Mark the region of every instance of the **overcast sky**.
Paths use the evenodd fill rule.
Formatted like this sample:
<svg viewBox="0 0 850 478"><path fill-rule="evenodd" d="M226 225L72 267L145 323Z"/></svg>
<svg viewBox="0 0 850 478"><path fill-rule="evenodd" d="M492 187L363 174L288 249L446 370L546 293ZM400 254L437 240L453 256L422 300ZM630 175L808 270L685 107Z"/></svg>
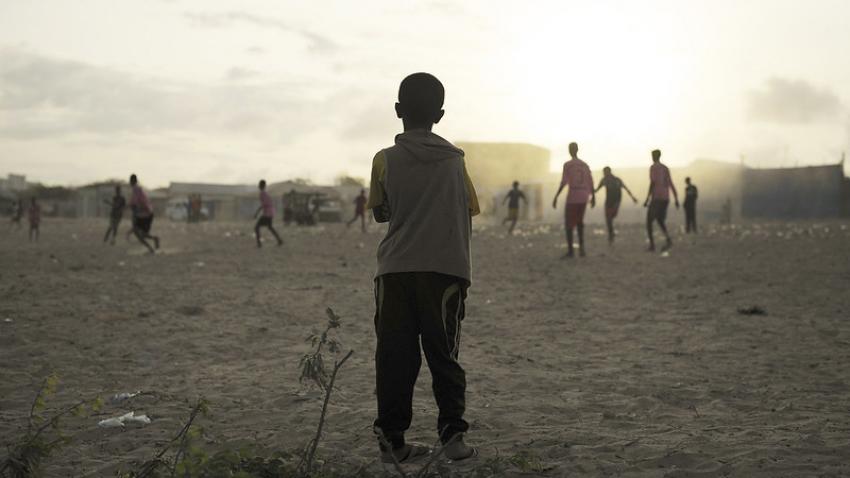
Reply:
<svg viewBox="0 0 850 478"><path fill-rule="evenodd" d="M668 164L683 164L698 158L740 161L756 166L835 163L850 145L850 0L833 0L457 1L230 1L0 0L0 176L13 171L44 182L79 184L136 172L148 186L166 185L170 181L253 182L261 176L273 181L300 176L326 182L343 173L367 178L372 155L389 144L401 127L392 110L399 81L408 73L428 70L446 84L446 115L435 131L451 140L529 142L552 148L555 162L564 161L567 142L578 141L581 155L594 167L646 165L651 148L660 147Z"/></svg>

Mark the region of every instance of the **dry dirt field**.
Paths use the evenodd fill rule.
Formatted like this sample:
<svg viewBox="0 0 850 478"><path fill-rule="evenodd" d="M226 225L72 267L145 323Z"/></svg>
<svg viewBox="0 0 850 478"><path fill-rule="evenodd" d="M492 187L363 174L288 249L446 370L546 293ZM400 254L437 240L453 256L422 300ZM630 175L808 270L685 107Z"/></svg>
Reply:
<svg viewBox="0 0 850 478"><path fill-rule="evenodd" d="M850 223L706 227L699 237L678 236L670 256L645 253L641 226L623 226L617 247L609 248L599 227L590 227L587 259L559 260L564 248L561 227L523 224L519 234L509 238L500 227L477 225L473 239L474 267L460 356L468 374L469 442L480 447L482 460L526 454L541 463L542 473L508 467L506 475L666 477L707 476L762 477L850 476ZM310 348L304 337L324 325L326 306L342 316L341 341L355 353L340 374L320 452L324 458L379 468L371 425L375 411L372 358L374 349L372 277L375 249L384 229L374 225L367 235L340 225L282 230L285 246L256 249L250 236L252 223L180 225L159 219L153 230L164 239L161 253L151 257L121 234L116 247L100 243L106 222L45 219L40 244L27 244L24 231L0 230L0 447L23 431L32 398L44 378L55 370L61 382L48 407L61 407L83 397L141 390L150 394L105 407L96 417L68 419L63 425L75 440L47 460L47 476L110 476L148 458L180 429L195 398L210 400L211 414L200 420L208 448L255 443L272 450L302 447L312 435L321 404L319 393L298 381L298 360ZM431 443L435 436L436 411L425 366L414 399L416 415L408 438ZM152 424L103 429L96 421L132 410L150 415ZM765 315L744 315L739 308L763 308Z"/></svg>

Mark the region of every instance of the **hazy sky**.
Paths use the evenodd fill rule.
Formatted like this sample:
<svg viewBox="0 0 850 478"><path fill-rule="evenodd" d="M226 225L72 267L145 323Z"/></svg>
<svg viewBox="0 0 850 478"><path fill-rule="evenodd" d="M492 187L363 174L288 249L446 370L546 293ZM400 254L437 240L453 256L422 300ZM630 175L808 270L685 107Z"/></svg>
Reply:
<svg viewBox="0 0 850 478"><path fill-rule="evenodd" d="M401 126L392 110L398 83L408 72L434 72L446 85L446 116L435 131L451 140L533 142L553 149L557 163L564 159L567 142L579 141L582 156L594 167L647 164L650 149L660 147L668 164L683 164L697 158L712 158L761 166L835 163L850 143L850 0L832 0L460 1L183 1L0 0L0 175L16 171L36 180L77 184L136 172L148 185L165 185L170 181L254 182L260 176L275 180L301 176L324 182L343 172L366 178L373 153L390 144Z"/></svg>

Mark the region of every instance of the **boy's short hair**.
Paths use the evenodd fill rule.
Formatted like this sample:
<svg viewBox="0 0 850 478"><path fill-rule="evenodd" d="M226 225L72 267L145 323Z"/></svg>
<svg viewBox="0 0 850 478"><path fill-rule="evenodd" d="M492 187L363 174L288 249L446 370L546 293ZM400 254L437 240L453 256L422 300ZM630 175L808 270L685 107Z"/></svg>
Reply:
<svg viewBox="0 0 850 478"><path fill-rule="evenodd" d="M656 149L651 151L651 153L653 160L657 160L660 159L661 155L661 151L658 149Z"/></svg>
<svg viewBox="0 0 850 478"><path fill-rule="evenodd" d="M136 183L138 181L137 178L136 174L131 174L130 179L130 183Z"/></svg>
<svg viewBox="0 0 850 478"><path fill-rule="evenodd" d="M421 72L412 74L403 79L400 85L398 93L398 103L402 105L405 117L414 121L434 121L444 104L445 92L443 85L436 77L428 73Z"/></svg>
<svg viewBox="0 0 850 478"><path fill-rule="evenodd" d="M512 187L517 187L519 186L519 182L517 181L513 181L512 185L514 186Z"/></svg>
<svg viewBox="0 0 850 478"><path fill-rule="evenodd" d="M262 189L266 187L266 181L263 179L261 179L259 183L259 187Z"/></svg>
<svg viewBox="0 0 850 478"><path fill-rule="evenodd" d="M611 170L611 168L607 166L606 166L603 168L603 172L610 172Z"/></svg>

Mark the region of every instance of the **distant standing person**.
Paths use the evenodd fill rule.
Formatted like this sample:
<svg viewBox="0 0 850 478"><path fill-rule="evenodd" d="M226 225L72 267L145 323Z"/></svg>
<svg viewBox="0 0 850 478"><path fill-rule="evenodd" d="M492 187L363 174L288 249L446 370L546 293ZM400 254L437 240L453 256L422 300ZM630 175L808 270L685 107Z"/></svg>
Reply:
<svg viewBox="0 0 850 478"><path fill-rule="evenodd" d="M617 216L622 197L622 191L624 188L636 205L638 200L619 177L614 176L611 171L611 168L606 166L603 170L603 177L594 192L598 191L604 186L606 190L605 209L605 215L609 244L614 243L615 234L613 224L613 219Z"/></svg>
<svg viewBox="0 0 850 478"><path fill-rule="evenodd" d="M510 220L511 224L508 233L512 234L519 217L519 211L520 199L527 204L527 200L523 192L519 188L519 182L514 180L512 187L503 200L503 204L508 201L508 216L503 221L503 225Z"/></svg>
<svg viewBox="0 0 850 478"><path fill-rule="evenodd" d="M21 221L23 214L23 199L19 198L13 207L13 212L11 220L11 224L20 230L21 225Z"/></svg>
<svg viewBox="0 0 850 478"><path fill-rule="evenodd" d="M698 192L697 187L692 184L690 176L685 179L686 185L685 192L684 207L686 222L686 233L691 233L689 232L697 233L696 210L696 203L698 196Z"/></svg>
<svg viewBox="0 0 850 478"><path fill-rule="evenodd" d="M154 218L153 206L147 195L139 184L136 174L130 175L130 184L132 193L129 205L131 209L133 218L133 227L132 231L137 238L148 250L151 254L155 253L154 247L149 244L146 239L152 239L157 250L160 246L160 241L158 237L150 234L151 229Z"/></svg>
<svg viewBox="0 0 850 478"><path fill-rule="evenodd" d="M655 248L653 233L653 222L657 222L666 239L662 252L668 250L672 245L672 241L666 227L666 216L669 203L669 194L671 189L675 200L675 207L679 208L678 196L670 174L669 168L660 162L661 151L656 149L651 152L653 164L650 168L650 185L644 207L648 207L646 224L649 243L648 251L653 252Z"/></svg>
<svg viewBox="0 0 850 478"><path fill-rule="evenodd" d="M118 227L123 217L124 210L126 206L126 200L122 194L120 185L115 185L115 196L110 200L103 201L110 206L110 223L103 240L105 244L109 240L111 245L114 245L117 233Z"/></svg>
<svg viewBox="0 0 850 478"><path fill-rule="evenodd" d="M29 238L30 242L39 240L40 230L41 208L34 196L28 209L29 231Z"/></svg>
<svg viewBox="0 0 850 478"><path fill-rule="evenodd" d="M274 228L272 224L275 212L274 204L270 196L266 191L266 180L261 180L258 187L260 191L259 195L260 205L254 215L255 218L262 213L255 225L255 235L257 247L261 249L262 245L260 235L260 227L267 227L277 240L278 246L282 246L283 242Z"/></svg>
<svg viewBox="0 0 850 478"><path fill-rule="evenodd" d="M347 228L359 218L361 221L361 228L362 232L366 233L366 221L365 214L367 201L366 190L362 188L360 194L356 197L354 201L355 207L355 211L354 216L351 220L347 222Z"/></svg>
<svg viewBox="0 0 850 478"><path fill-rule="evenodd" d="M569 186L566 202L565 213L566 236L568 251L563 258L574 258L573 233L573 227L578 231L579 253L582 257L586 256L584 241L584 227L583 220L588 200L590 199L591 208L595 206L595 195L591 170L587 164L577 157L578 147L576 142L569 144L569 152L572 159L564 163L561 184L553 200L552 208L557 208L557 198L565 186Z"/></svg>

